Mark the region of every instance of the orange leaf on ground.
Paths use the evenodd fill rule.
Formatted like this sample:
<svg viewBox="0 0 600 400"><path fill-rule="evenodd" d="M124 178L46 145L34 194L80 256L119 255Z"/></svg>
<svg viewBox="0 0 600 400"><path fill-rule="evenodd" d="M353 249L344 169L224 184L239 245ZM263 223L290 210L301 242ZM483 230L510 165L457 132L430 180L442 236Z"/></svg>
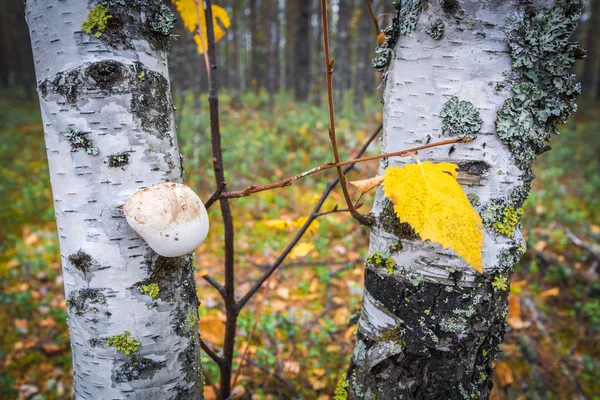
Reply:
<svg viewBox="0 0 600 400"><path fill-rule="evenodd" d="M505 387L509 385L514 382L514 376L512 370L508 364L504 362L498 361L495 365L494 373L502 387Z"/></svg>
<svg viewBox="0 0 600 400"><path fill-rule="evenodd" d="M559 287L555 287L541 292L540 295L541 298L555 297L559 295L560 291Z"/></svg>
<svg viewBox="0 0 600 400"><path fill-rule="evenodd" d="M223 343L225 331L225 325L218 317L214 316L205 316L200 318L199 324L200 332L201 336L209 342L214 345L221 347L223 346Z"/></svg>

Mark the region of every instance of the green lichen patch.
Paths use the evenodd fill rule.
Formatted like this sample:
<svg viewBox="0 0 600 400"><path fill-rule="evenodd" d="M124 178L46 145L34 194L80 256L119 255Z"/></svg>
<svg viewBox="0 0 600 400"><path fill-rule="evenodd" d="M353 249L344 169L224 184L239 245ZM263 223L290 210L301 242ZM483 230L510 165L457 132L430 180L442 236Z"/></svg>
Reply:
<svg viewBox="0 0 600 400"><path fill-rule="evenodd" d="M138 351L141 344L141 342L137 341L130 333L130 332L126 330L121 334L116 334L108 337L105 343L107 347L115 347L117 351L121 351L128 356Z"/></svg>
<svg viewBox="0 0 600 400"><path fill-rule="evenodd" d="M422 10L423 4L422 0L401 0L402 7L400 13L401 16L400 21L400 34L407 34L415 30L420 15Z"/></svg>
<svg viewBox="0 0 600 400"><path fill-rule="evenodd" d="M347 400L348 398L348 394L347 389L349 385L349 383L347 379L340 379L335 390L333 400Z"/></svg>
<svg viewBox="0 0 600 400"><path fill-rule="evenodd" d="M486 204L481 213L483 224L487 231L513 238L515 228L519 222L523 212L523 208L517 208L510 203L510 200L494 199Z"/></svg>
<svg viewBox="0 0 600 400"><path fill-rule="evenodd" d="M95 156L99 154L98 148L93 146L93 141L87 138L88 133L85 133L80 131L76 131L69 127L66 131L61 134L68 139L71 144L71 151L74 152L81 148L85 150L87 154Z"/></svg>
<svg viewBox="0 0 600 400"><path fill-rule="evenodd" d="M74 312L76 315L81 316L90 309L89 304L101 305L106 303L106 298L101 289L95 289L83 288L85 289L75 290L71 291L69 295L66 303L69 310Z"/></svg>
<svg viewBox="0 0 600 400"><path fill-rule="evenodd" d="M129 153L127 152L117 154L108 156L108 165L111 169L112 168L122 167L128 164L129 164L130 160Z"/></svg>
<svg viewBox="0 0 600 400"><path fill-rule="evenodd" d="M440 323L440 329L445 332L454 333L458 333L464 331L467 327L467 319L461 316L451 316L443 319Z"/></svg>
<svg viewBox="0 0 600 400"><path fill-rule="evenodd" d="M88 15L87 20L82 23L82 27L85 33L89 34L93 34L94 37L99 38L101 37L108 25L108 20L112 18L113 16L109 14L108 9L102 5L98 5L90 11Z"/></svg>
<svg viewBox="0 0 600 400"><path fill-rule="evenodd" d="M498 257L498 270L503 273L505 272L512 271L512 269L519 261L521 257L525 252L526 248L525 244L521 244L519 245L515 245L508 248L503 249L500 253Z"/></svg>
<svg viewBox="0 0 600 400"><path fill-rule="evenodd" d="M151 283L147 285L141 285L140 289L142 293L148 295L153 299L157 297L160 292L160 289L157 283Z"/></svg>
<svg viewBox="0 0 600 400"><path fill-rule="evenodd" d="M514 237L514 230L520 219L523 214L523 209L521 208L515 209L512 205L508 205L502 212L502 218L494 223L494 227L495 231L502 235L509 237Z"/></svg>
<svg viewBox="0 0 600 400"><path fill-rule="evenodd" d="M480 199L478 195L474 193L469 193L468 195L467 193L467 198L473 207L479 207L481 204Z"/></svg>
<svg viewBox="0 0 600 400"><path fill-rule="evenodd" d="M384 257L380 252L376 252L367 258L366 263L374 267L381 268L385 269L388 274L393 274L396 267L395 261L390 257Z"/></svg>
<svg viewBox="0 0 600 400"><path fill-rule="evenodd" d="M442 20L438 18L427 28L426 27L425 31L431 38L435 40L439 40L443 37L444 31L444 24Z"/></svg>
<svg viewBox="0 0 600 400"><path fill-rule="evenodd" d="M460 101L456 96L452 96L445 104L440 114L443 119L442 130L447 135L473 139L476 137L476 133L480 130L483 122L479 112L473 105L473 104L467 101Z"/></svg>
<svg viewBox="0 0 600 400"><path fill-rule="evenodd" d="M171 10L166 4L162 3L157 11L152 14L149 22L151 31L155 33L159 34L163 36L169 36L171 32L175 25L177 19L175 15Z"/></svg>
<svg viewBox="0 0 600 400"><path fill-rule="evenodd" d="M508 278L500 275L496 275L498 276L495 276L493 281L491 284L495 292L504 292L508 291Z"/></svg>
<svg viewBox="0 0 600 400"><path fill-rule="evenodd" d="M392 58L394 53L394 48L400 34L401 29L401 25L404 26L404 23L407 19L405 5L414 3L416 0L399 0L394 2L395 12L393 13L392 22L380 32L385 35L385 42L377 47L375 51L377 56L372 60L372 66L382 73L388 65Z"/></svg>
<svg viewBox="0 0 600 400"><path fill-rule="evenodd" d="M570 71L576 60L582 57L583 53L575 42L569 40L577 25L581 12L581 2L574 1L534 11L517 13L507 19L505 28L512 60L513 71L516 72L517 83L512 88L513 96L505 101L497 115L496 130L499 137L512 151L519 166L524 170L528 170L536 156L549 149L546 143L557 130L557 126L565 122L576 109L575 98L580 92L580 85L575 81L576 77Z"/></svg>
<svg viewBox="0 0 600 400"><path fill-rule="evenodd" d="M158 372L167 365L165 361L159 362L143 357L139 357L135 355L127 358L124 363L114 370L112 374L113 381L118 383L129 382L136 380L149 379L153 377Z"/></svg>

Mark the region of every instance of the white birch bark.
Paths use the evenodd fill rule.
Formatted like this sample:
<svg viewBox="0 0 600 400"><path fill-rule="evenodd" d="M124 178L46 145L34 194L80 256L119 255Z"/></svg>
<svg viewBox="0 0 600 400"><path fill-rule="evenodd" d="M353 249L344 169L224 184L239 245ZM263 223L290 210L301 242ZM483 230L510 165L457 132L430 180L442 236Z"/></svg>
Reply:
<svg viewBox="0 0 600 400"><path fill-rule="evenodd" d="M459 165L459 181L484 219L483 276L476 272L450 249L428 241L423 242L398 224L390 203L379 188L372 212L376 221L371 233L369 255L380 253L384 259L391 257L397 266L394 272L368 260L365 276L365 289L358 330L358 338L348 376L348 391L351 399L452 399L487 398L491 388L492 362L504 332L508 286L512 267L524 249L524 242L518 224L510 225L502 235L494 227L510 204L516 210L520 207L529 189L531 163L519 163L509 145L501 140L496 129L498 112L513 94L513 85L517 83L506 31L506 18L527 7L519 1L471 0L435 0L427 2L403 0L403 13L417 17L415 29L399 36L386 76L382 153L394 152L447 138L440 113L451 97L472 103L484 121L473 142L429 149L417 153L421 161L450 162ZM389 167L415 162L408 158L390 158L382 163L380 174ZM439 21L443 23L444 31L441 37L425 30ZM533 10L554 6L554 1L537 1ZM411 12L424 3L420 14Z"/></svg>
<svg viewBox="0 0 600 400"><path fill-rule="evenodd" d="M90 11L100 6L96 2L74 0L56 1L27 0L26 16L31 35L60 245L72 347L75 397L81 399L197 399L202 397L197 324L197 302L191 255L170 259L158 257L126 223L119 206L136 190L161 182L181 180L180 158L175 135L166 56L172 13L158 0L104 2L110 15L106 29L97 28L89 35L81 28ZM130 342L119 352L115 343L129 338ZM141 286L157 284L158 293L145 290Z"/></svg>

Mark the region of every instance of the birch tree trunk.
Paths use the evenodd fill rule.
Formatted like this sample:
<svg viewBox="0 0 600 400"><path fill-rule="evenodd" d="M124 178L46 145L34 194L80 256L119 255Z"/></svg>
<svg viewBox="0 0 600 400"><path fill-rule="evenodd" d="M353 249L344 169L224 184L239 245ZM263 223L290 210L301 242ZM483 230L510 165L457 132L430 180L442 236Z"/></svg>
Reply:
<svg viewBox="0 0 600 400"><path fill-rule="evenodd" d="M474 137L473 142L447 147L432 148L417 154L422 161L451 162L459 165L459 181L484 222L484 274L478 274L451 250L431 242L419 240L410 227L397 219L391 203L379 189L372 213L375 217L365 275L365 290L358 326L357 341L346 383L350 399L488 399L492 384L493 363L504 335L510 275L525 247L518 223L532 178L531 165L537 155L548 149L545 143L575 108L574 97L581 90L568 70L583 53L569 38L578 21L580 10L579 2L470 0L403 0L393 24L386 29L387 42L377 50L374 66L383 70L390 60L384 97L384 125L381 151L386 153L420 145L451 135ZM410 158L396 158L382 161L381 169L412 162Z"/></svg>
<svg viewBox="0 0 600 400"><path fill-rule="evenodd" d="M202 395L197 314L198 303L193 272L192 254L175 258L158 257L127 224L119 207L137 189L167 181L180 181L182 173L174 125L166 56L169 37L175 18L167 5L159 0L111 1L56 1L26 0L26 18L30 29L58 229L72 345L75 398L83 399L200 399Z"/></svg>

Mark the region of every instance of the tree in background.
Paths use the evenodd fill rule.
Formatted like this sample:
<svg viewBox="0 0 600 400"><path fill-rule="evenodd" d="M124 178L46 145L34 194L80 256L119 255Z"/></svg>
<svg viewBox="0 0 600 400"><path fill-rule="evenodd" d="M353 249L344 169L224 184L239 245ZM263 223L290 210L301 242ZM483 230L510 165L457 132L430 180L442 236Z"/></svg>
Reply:
<svg viewBox="0 0 600 400"><path fill-rule="evenodd" d="M166 54L175 16L162 0L111 3L106 7L100 4L75 1L55 2L27 1L26 15L31 37L59 236L73 357L75 396L79 399L122 398L133 395L146 399L198 399L203 397L198 328L198 309L192 254L173 258L158 257L137 234L130 229L118 207L138 189L166 181L181 181L180 157L175 133Z"/></svg>
<svg viewBox="0 0 600 400"><path fill-rule="evenodd" d="M577 25L581 10L580 2L539 1L533 5L510 2L482 1L475 2L431 1L425 8L420 1L405 0L396 5L396 16L373 64L383 70L389 61L384 98L384 123L382 151L389 152L450 136L470 138L473 142L429 149L419 153L420 159L437 162L451 162L458 165L458 179L484 222L483 274L476 273L453 251L433 242L420 240L411 226L397 219L390 192L379 190L373 210L374 223L365 273L365 289L358 327L358 338L345 385L352 399L447 399L488 398L492 384L493 363L504 336L510 278L514 266L525 249L519 226L523 203L528 194L533 177L531 166L537 155L549 149L546 143L575 108L574 98L581 91L569 69L584 53L569 39ZM389 159L382 163L381 170L404 165L403 159ZM431 209L427 224L452 210ZM442 229L454 221L441 219L431 229ZM459 229L448 233L449 241L463 233ZM475 238L459 239L467 243Z"/></svg>

